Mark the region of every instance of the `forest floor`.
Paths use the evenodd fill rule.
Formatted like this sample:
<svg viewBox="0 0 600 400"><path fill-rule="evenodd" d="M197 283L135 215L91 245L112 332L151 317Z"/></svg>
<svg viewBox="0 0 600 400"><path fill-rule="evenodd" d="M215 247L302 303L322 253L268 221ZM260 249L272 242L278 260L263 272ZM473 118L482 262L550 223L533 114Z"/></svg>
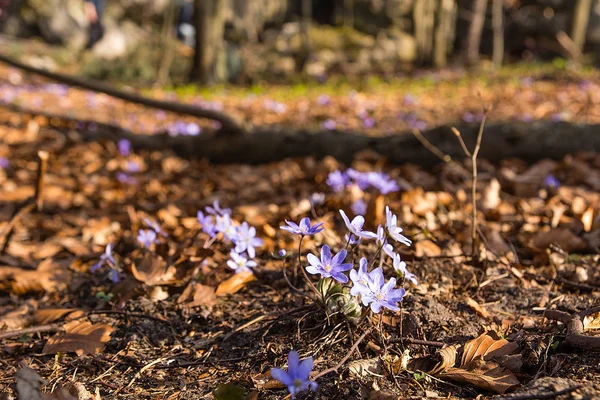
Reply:
<svg viewBox="0 0 600 400"><path fill-rule="evenodd" d="M594 153L570 155L559 161L543 160L531 165L514 158L495 164L479 159L476 253L472 252L471 162L466 160L425 169L415 165L391 165L369 153L360 154L352 165L342 165L333 159L291 159L264 165L211 165L205 161L180 159L169 150L127 152L112 141L84 142L78 127L58 132L43 118L35 118L0 108L0 246L6 247L0 256L0 398L15 398L17 385L36 398L42 376L45 399L186 399L213 398L212 392L221 385L217 399L279 399L288 395L284 387L269 377L271 367L286 368L286 356L291 349L313 359L318 393L303 392L297 398L344 399L453 398L600 398L600 310L600 257L600 157ZM392 90L384 85L350 92L312 90L285 96L282 89L246 95L224 89L206 98L183 96L177 99L222 109L256 125L321 126L326 129L358 129L374 135L462 121L479 124L483 104L493 104L490 120L503 121L547 119L597 124L600 119L600 79L567 75L519 76L485 80L439 75ZM338 210L364 213L368 230L385 223L384 205L392 209L412 246L395 246L419 284L409 285L399 312L372 313L366 306L357 323L327 312L297 269L299 237L279 229L285 220L323 222L324 231L301 240L301 266L326 243L335 254L346 247L346 228ZM10 69L0 69L1 102L73 118L118 124L140 134L167 130L175 134L200 134L211 125L139 107L101 95L47 83ZM232 210L232 220L255 227L264 244L257 248L255 273L235 273L226 264L233 245L219 236L213 241L195 216L216 200ZM327 182L330 173L349 169L384 172L400 189L387 193L351 183L337 193ZM347 256L356 267L359 257L379 261L376 242L365 240ZM111 243L116 264L91 270ZM140 229L157 231L157 239L146 249L137 238ZM381 258L386 277L394 275L391 258ZM50 154L45 170L40 175L38 155ZM153 92L154 96L175 99L177 94ZM273 254L286 249L285 264ZM583 320L580 333L574 327L580 314Z"/></svg>

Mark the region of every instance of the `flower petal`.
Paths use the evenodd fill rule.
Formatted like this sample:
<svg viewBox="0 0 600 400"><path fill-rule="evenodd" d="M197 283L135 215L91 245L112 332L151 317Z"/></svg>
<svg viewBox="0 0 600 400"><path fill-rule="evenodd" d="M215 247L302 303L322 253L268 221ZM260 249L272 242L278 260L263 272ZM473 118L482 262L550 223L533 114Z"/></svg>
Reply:
<svg viewBox="0 0 600 400"><path fill-rule="evenodd" d="M297 370L297 375L295 376L303 381L304 381L308 380L311 371L313 367L313 361L312 357L308 357L301 362L300 363Z"/></svg>
<svg viewBox="0 0 600 400"><path fill-rule="evenodd" d="M276 368L272 368L270 372L272 377L287 386L293 385L293 378L287 372L282 370L283 369Z"/></svg>

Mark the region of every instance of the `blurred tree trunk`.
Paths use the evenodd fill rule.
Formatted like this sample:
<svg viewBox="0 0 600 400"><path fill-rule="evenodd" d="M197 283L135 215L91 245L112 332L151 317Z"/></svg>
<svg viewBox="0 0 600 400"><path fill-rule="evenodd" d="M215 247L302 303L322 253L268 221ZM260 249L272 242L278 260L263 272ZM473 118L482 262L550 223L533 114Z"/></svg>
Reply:
<svg viewBox="0 0 600 400"><path fill-rule="evenodd" d="M225 0L194 0L194 22L196 33L196 39L193 65L190 77L192 81L196 81L203 84L212 84L223 78L221 73L217 74L217 61L221 59L220 55L224 50L224 34Z"/></svg>
<svg viewBox="0 0 600 400"><path fill-rule="evenodd" d="M354 26L354 0L344 0L344 26L346 27L353 28Z"/></svg>
<svg viewBox="0 0 600 400"><path fill-rule="evenodd" d="M457 11L457 5L455 0L440 0L437 21L438 19L435 35L434 63L436 67L444 67L447 63L447 56L451 53L455 35L455 31Z"/></svg>
<svg viewBox="0 0 600 400"><path fill-rule="evenodd" d="M479 52L483 28L484 26L488 0L473 0L473 5L472 18L467 40L467 49L466 53L467 63L474 66L479 60Z"/></svg>
<svg viewBox="0 0 600 400"><path fill-rule="evenodd" d="M436 5L436 0L417 0L413 10L413 18L415 26L415 35L417 46L417 57L420 62L429 62L432 58L434 34L434 29Z"/></svg>
<svg viewBox="0 0 600 400"><path fill-rule="evenodd" d="M301 11L302 15L301 24L302 48L302 53L299 60L298 64L299 70L303 69L310 55L312 46L311 42L310 33L311 24L312 18L312 0L302 0L301 5Z"/></svg>
<svg viewBox="0 0 600 400"><path fill-rule="evenodd" d="M503 5L503 0L493 0L492 9L493 38L493 53L492 57L494 68L500 68L502 64L503 60L504 50L504 31L503 12L504 14Z"/></svg>
<svg viewBox="0 0 600 400"><path fill-rule="evenodd" d="M580 54L583 52L589 20L590 14L591 12L592 0L577 0L575 7L572 24L571 37Z"/></svg>

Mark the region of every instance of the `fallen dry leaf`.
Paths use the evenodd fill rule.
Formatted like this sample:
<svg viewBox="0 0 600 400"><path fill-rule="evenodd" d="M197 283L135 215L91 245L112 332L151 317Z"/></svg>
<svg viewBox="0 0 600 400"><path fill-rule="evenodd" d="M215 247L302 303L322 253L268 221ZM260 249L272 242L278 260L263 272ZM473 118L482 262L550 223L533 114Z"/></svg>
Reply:
<svg viewBox="0 0 600 400"><path fill-rule="evenodd" d="M485 332L478 337L469 341L464 345L463 354L461 361L461 366L467 364L480 356L485 360L489 360L493 358L502 356L514 353L518 349L518 345L514 342L510 342L505 339L498 339L496 334L493 332Z"/></svg>
<svg viewBox="0 0 600 400"><path fill-rule="evenodd" d="M456 361L457 351L460 345L451 345L453 346L448 346L439 350L434 354L423 357L415 358L409 361L408 365L408 369L412 371L423 371L433 375L437 375L447 370L455 365Z"/></svg>
<svg viewBox="0 0 600 400"><path fill-rule="evenodd" d="M205 306L209 307L217 303L216 298L215 289L209 286L193 282L188 285L177 301L178 304L185 304L186 306L193 307Z"/></svg>
<svg viewBox="0 0 600 400"><path fill-rule="evenodd" d="M555 245L568 253L576 251L580 251L584 250L588 247L586 241L578 236L570 230L566 228L555 228L544 232L539 232L532 237L531 245L535 250L544 251L551 245Z"/></svg>
<svg viewBox="0 0 600 400"><path fill-rule="evenodd" d="M466 305L472 309L480 316L487 319L491 317L490 316L489 312L473 299L472 298L467 296L465 300Z"/></svg>
<svg viewBox="0 0 600 400"><path fill-rule="evenodd" d="M583 322L584 332L594 331L595 330L599 330L600 328L600 312L584 316Z"/></svg>
<svg viewBox="0 0 600 400"><path fill-rule="evenodd" d="M44 347L42 353L47 354L74 352L79 356L86 354L94 354L100 351L103 347L105 343L109 341L113 328L105 324L93 324L87 321L73 321L64 325L65 332L61 332L50 338Z"/></svg>
<svg viewBox="0 0 600 400"><path fill-rule="evenodd" d="M357 376L362 377L375 374L380 374L381 370L381 364L379 358L373 358L371 359L366 359L356 360L351 362L348 367L350 373Z"/></svg>
<svg viewBox="0 0 600 400"><path fill-rule="evenodd" d="M480 355L460 368L452 368L439 375L444 378L476 386L480 388L502 394L511 388L520 384L515 375L509 370L493 362L486 361Z"/></svg>
<svg viewBox="0 0 600 400"><path fill-rule="evenodd" d="M235 293L244 287L248 283L257 280L253 273L248 271L243 272L237 273L232 276L226 280L220 283L217 288L215 293L217 297L218 296Z"/></svg>
<svg viewBox="0 0 600 400"><path fill-rule="evenodd" d="M62 263L58 263L49 258L40 263L36 270L29 270L21 269L13 272L11 284L11 290L16 294L24 294L32 292L52 292L64 288L66 285L68 272Z"/></svg>
<svg viewBox="0 0 600 400"><path fill-rule="evenodd" d="M137 280L150 286L171 284L175 282L176 267L167 265L166 261L158 255L149 252L145 252L139 261L131 265L131 270L132 274Z"/></svg>

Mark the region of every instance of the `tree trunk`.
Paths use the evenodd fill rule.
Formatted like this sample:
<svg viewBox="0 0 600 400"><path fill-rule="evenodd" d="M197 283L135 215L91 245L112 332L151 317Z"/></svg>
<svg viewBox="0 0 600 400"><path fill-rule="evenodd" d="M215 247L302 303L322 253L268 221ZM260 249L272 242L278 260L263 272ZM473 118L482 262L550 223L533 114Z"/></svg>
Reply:
<svg viewBox="0 0 600 400"><path fill-rule="evenodd" d="M312 47L310 35L310 31L312 18L312 0L302 0L301 5L301 14L302 12L300 28L301 26L302 48L301 53L299 57L297 66L299 71L303 71L304 67L310 56Z"/></svg>
<svg viewBox="0 0 600 400"><path fill-rule="evenodd" d="M194 0L194 23L196 31L196 39L193 65L190 78L194 81L204 84L212 84L223 78L222 76L217 76L217 60L219 60L219 53L224 52L224 12L225 0Z"/></svg>
<svg viewBox="0 0 600 400"><path fill-rule="evenodd" d="M473 6L472 19L467 40L467 63L471 65L477 64L479 60L479 52L482 33L485 21L488 0L473 0Z"/></svg>
<svg viewBox="0 0 600 400"><path fill-rule="evenodd" d="M452 51L452 47L454 40L456 20L457 10L456 0L440 0L438 12L438 24L436 28L435 37L434 62L436 67L444 67L447 63L447 56Z"/></svg>
<svg viewBox="0 0 600 400"><path fill-rule="evenodd" d="M354 0L344 0L344 26L349 28L353 28L354 26Z"/></svg>
<svg viewBox="0 0 600 400"><path fill-rule="evenodd" d="M575 7L573 18L571 34L571 38L579 51L579 55L583 52L591 10L592 0L577 0Z"/></svg>
<svg viewBox="0 0 600 400"><path fill-rule="evenodd" d="M494 37L493 42L493 53L492 57L494 68L500 68L502 64L504 52L504 43L503 0L493 0L492 9L492 15L493 33Z"/></svg>
<svg viewBox="0 0 600 400"><path fill-rule="evenodd" d="M431 61L432 57L434 34L433 35L434 27L436 6L435 1L437 0L417 0L414 7L413 12L415 28L415 35L418 54L417 53L418 60L422 63Z"/></svg>

